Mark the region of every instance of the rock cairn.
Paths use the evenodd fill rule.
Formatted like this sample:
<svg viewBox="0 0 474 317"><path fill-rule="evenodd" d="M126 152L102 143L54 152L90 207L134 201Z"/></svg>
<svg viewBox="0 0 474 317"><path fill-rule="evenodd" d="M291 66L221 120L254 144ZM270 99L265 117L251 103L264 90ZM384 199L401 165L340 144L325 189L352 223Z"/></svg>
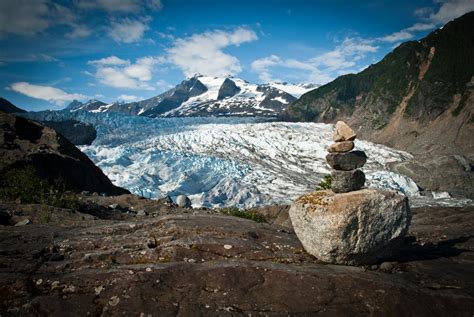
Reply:
<svg viewBox="0 0 474 317"><path fill-rule="evenodd" d="M344 193L361 189L365 183L365 174L359 169L363 167L367 160L366 152L360 151L352 151L354 147L354 141L356 137L356 133L343 121L337 121L333 135L333 140L335 143L331 144L327 149L329 153L326 157L326 161L332 168L331 176L332 180L332 190L336 193Z"/></svg>
<svg viewBox="0 0 474 317"><path fill-rule="evenodd" d="M352 129L340 120L336 125L333 137L334 143L328 147L327 163L333 168L332 174L332 190L323 190L306 194L298 198L292 205L289 211L290 218L295 232L306 251L320 260L331 263L353 265L372 264L394 255L406 235L411 219L411 214L406 197L397 191L363 188L365 181L365 174L359 169L366 163L367 157L363 151L353 151L356 135Z"/></svg>

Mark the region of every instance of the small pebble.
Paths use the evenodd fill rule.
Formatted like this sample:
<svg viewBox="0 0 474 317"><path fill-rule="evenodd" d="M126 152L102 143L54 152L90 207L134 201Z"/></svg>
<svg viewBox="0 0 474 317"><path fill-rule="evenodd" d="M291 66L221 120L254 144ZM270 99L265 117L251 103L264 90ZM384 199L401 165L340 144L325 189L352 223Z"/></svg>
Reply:
<svg viewBox="0 0 474 317"><path fill-rule="evenodd" d="M147 242L147 247L150 248L156 248L157 246L156 240L154 239L148 239Z"/></svg>
<svg viewBox="0 0 474 317"><path fill-rule="evenodd" d="M224 248L224 249L228 250L232 248L232 245L229 245L227 244L223 246Z"/></svg>
<svg viewBox="0 0 474 317"><path fill-rule="evenodd" d="M392 271L393 267L393 265L389 262L382 262L384 263L380 264L379 268L381 271L385 271L388 272Z"/></svg>
<svg viewBox="0 0 474 317"><path fill-rule="evenodd" d="M110 302L108 302L110 306L117 306L119 304L120 300L118 296L112 296L109 301Z"/></svg>

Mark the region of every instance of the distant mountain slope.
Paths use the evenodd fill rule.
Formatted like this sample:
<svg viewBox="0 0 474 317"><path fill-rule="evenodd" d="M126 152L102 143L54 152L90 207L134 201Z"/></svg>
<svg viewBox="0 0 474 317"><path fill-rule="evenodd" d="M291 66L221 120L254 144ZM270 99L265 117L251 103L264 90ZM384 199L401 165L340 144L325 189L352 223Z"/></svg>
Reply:
<svg viewBox="0 0 474 317"><path fill-rule="evenodd" d="M66 109L70 111L84 110L94 112L120 112L132 115L138 115L151 117L198 116L276 116L300 95L316 87L316 85L308 84L295 85L286 83L254 84L231 76L219 77L213 77L197 75L183 81L173 88L157 96L144 100L135 102L106 104L96 100L92 100L84 104L74 100Z"/></svg>
<svg viewBox="0 0 474 317"><path fill-rule="evenodd" d="M8 113L25 113L26 111L17 107L7 100L1 97L0 98L0 111L2 111Z"/></svg>
<svg viewBox="0 0 474 317"><path fill-rule="evenodd" d="M370 140L416 153L428 151L465 154L474 157L474 143L472 139L474 129L474 11L451 22L419 41L410 41L399 46L382 60L357 74L344 75L321 87L305 94L290 106L281 117L286 120L299 121L332 122L343 118L358 129L358 134Z"/></svg>

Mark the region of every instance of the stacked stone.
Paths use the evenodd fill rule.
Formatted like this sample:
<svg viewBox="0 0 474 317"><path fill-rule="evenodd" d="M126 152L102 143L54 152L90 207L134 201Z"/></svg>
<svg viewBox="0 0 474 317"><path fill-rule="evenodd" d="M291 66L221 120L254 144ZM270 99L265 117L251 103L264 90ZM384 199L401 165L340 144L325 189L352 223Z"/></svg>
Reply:
<svg viewBox="0 0 474 317"><path fill-rule="evenodd" d="M331 144L327 149L329 153L326 157L326 161L331 167L333 169L331 173L332 183L332 191L336 193L345 193L361 189L365 183L365 175L359 168L363 167L367 160L366 152L360 151L352 151L354 147L354 141L356 137L356 133L343 121L337 121L333 135L333 140L335 143Z"/></svg>

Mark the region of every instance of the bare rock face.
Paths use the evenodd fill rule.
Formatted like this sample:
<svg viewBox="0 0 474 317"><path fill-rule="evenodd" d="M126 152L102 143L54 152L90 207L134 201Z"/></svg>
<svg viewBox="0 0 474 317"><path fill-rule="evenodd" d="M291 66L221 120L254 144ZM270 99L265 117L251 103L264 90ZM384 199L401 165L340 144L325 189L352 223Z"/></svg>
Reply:
<svg viewBox="0 0 474 317"><path fill-rule="evenodd" d="M321 260L330 263L354 265L371 264L394 254L394 252L401 243L408 230L411 219L411 214L406 197L394 191L385 191L374 189L365 189L343 194L335 194L331 191L319 191L304 195L297 199L290 208L289 213L295 232L307 252Z"/></svg>
<svg viewBox="0 0 474 317"><path fill-rule="evenodd" d="M333 135L333 141L337 142L344 141L351 141L355 139L356 138L356 134L346 123L342 121L338 121L335 126L335 129Z"/></svg>
<svg viewBox="0 0 474 317"><path fill-rule="evenodd" d="M341 142L336 142L327 147L327 151L330 153L342 153L351 151L354 147L354 142L352 141L339 141Z"/></svg>
<svg viewBox="0 0 474 317"><path fill-rule="evenodd" d="M108 195L128 194L128 190L114 186L104 173L83 153L65 138L54 130L24 118L0 112L0 181L6 173L12 170L21 170L28 166L34 168L38 177L53 183L61 177L68 189L78 192L85 191L104 193Z"/></svg>

